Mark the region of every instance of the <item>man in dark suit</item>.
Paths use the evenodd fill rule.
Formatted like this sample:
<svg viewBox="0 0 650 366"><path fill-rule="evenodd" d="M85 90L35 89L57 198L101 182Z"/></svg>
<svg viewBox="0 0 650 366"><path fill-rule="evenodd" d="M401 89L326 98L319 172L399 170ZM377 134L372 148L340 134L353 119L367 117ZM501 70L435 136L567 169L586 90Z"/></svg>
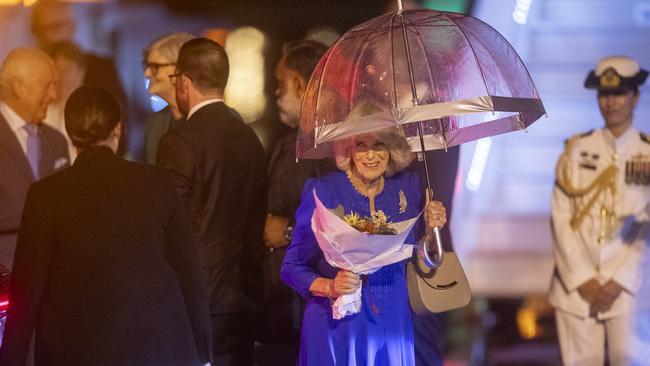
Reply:
<svg viewBox="0 0 650 366"><path fill-rule="evenodd" d="M222 97L227 82L229 69L228 58L223 48L213 41L203 38L196 38L185 43L181 48L172 80L175 84L176 98L179 109L188 119L183 124L165 135L159 144L157 162L173 174L177 188L189 209L195 234L200 246L200 256L209 291L212 320L215 365L251 365L253 357L255 313L259 311L263 289L262 275L263 233L266 205L266 174L264 150L255 133L224 104Z"/></svg>
<svg viewBox="0 0 650 366"><path fill-rule="evenodd" d="M208 304L198 258L198 247L194 241L187 211L175 190L171 177L163 169L124 161L115 154L121 131L121 113L118 103L108 91L98 87L81 87L71 94L65 108L66 129L80 153L72 167L36 183L29 188L19 237L10 287L10 304L0 356L2 366L24 365L34 331L36 365L204 365L210 361L209 319Z"/></svg>
<svg viewBox="0 0 650 366"><path fill-rule="evenodd" d="M11 269L19 226L28 187L35 181L69 165L67 143L64 136L52 128L40 122L45 118L48 106L56 97L55 87L56 71L53 61L42 51L30 48L18 48L9 53L0 67L0 265Z"/></svg>

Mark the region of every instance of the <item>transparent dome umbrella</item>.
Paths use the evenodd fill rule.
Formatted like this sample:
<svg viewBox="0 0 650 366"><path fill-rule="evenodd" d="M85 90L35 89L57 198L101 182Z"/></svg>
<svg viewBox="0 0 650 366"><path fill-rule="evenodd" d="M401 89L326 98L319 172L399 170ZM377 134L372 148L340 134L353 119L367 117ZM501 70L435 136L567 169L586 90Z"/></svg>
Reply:
<svg viewBox="0 0 650 366"><path fill-rule="evenodd" d="M504 37L483 21L463 14L426 10L403 11L399 2L398 10L370 20L353 28L340 37L320 60L312 75L303 100L296 153L298 159L333 156L332 143L337 140L400 124L414 151L443 149L481 138L524 129L545 114L545 110L524 63ZM434 259L426 258L431 266L438 266L442 260L442 247L436 230L437 241ZM428 188L430 188L429 172L426 171Z"/></svg>

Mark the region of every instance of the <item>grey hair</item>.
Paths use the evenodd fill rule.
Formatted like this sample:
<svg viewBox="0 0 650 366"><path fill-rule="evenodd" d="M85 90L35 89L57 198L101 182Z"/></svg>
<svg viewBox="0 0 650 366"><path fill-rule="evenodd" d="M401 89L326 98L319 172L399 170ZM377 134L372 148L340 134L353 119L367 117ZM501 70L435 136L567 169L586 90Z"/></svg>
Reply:
<svg viewBox="0 0 650 366"><path fill-rule="evenodd" d="M157 50L160 54L171 62L177 62L178 57L181 46L186 42L196 37L188 32L174 32L176 33L166 34L155 39L142 51L143 59L146 60L150 52Z"/></svg>
<svg viewBox="0 0 650 366"><path fill-rule="evenodd" d="M389 158L385 174L386 176L390 176L403 170L411 164L415 157L402 130L399 126L385 128L371 133L368 133L376 139L376 140L385 144L389 153ZM336 164L339 169L346 172L350 170L352 162L351 155L353 146L356 142L356 135L352 137L335 141L333 147Z"/></svg>
<svg viewBox="0 0 650 366"><path fill-rule="evenodd" d="M43 51L39 49L31 47L19 47L11 50L7 55L0 66L0 96L6 97L5 93L11 93L11 83L14 81L19 81L24 83L34 81L34 75L30 72L36 67L42 67L47 64L52 70L56 70L56 66L50 56Z"/></svg>

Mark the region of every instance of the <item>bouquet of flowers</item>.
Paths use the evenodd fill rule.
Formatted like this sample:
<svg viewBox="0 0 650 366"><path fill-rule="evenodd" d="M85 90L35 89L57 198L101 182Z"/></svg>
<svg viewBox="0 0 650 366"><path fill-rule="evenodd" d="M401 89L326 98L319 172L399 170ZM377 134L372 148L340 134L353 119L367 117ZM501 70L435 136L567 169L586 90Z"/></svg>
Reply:
<svg viewBox="0 0 650 366"><path fill-rule="evenodd" d="M369 217L365 216L361 218L359 214L353 212L342 217L345 222L360 232L366 232L371 234L386 235L397 235L397 230L388 223L388 217L382 210L378 210Z"/></svg>
<svg viewBox="0 0 650 366"><path fill-rule="evenodd" d="M342 208L336 213L326 208L319 199L314 189L313 193L316 206L311 221L311 226L319 246L323 252L326 260L330 265L359 274L371 274L386 265L396 263L411 257L414 245L405 243L406 238L420 216L402 222L388 223L388 218L383 212L379 211L370 218L361 218L358 214L342 215ZM358 313L361 307L361 287L355 293L341 296L333 303L333 315L334 319L340 319L347 315Z"/></svg>

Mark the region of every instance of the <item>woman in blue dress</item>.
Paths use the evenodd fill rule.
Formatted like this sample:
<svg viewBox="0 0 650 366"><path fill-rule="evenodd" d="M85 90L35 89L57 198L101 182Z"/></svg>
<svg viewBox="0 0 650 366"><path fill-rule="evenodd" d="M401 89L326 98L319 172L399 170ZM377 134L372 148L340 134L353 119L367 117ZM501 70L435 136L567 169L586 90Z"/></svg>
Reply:
<svg viewBox="0 0 650 366"><path fill-rule="evenodd" d="M442 227L446 221L445 209L440 202L425 202L425 195L415 174L401 171L414 159L407 142L399 128L388 128L375 133L361 135L335 143L334 149L337 166L341 170L307 182L303 191L301 205L296 214L296 227L281 270L282 279L306 299L306 307L302 325L299 365L356 365L393 366L414 364L413 326L408 299L404 261L385 266L370 275L362 276L328 265L311 229L311 218L315 208L313 190L328 209L342 207L346 215L356 213L362 218L380 210L389 217L389 222L403 221L417 216L425 206L425 223L411 233L406 242L414 243L423 236L422 240L433 240L432 227ZM354 292L362 283L362 303L360 312L335 321L332 315L332 301L339 296Z"/></svg>

